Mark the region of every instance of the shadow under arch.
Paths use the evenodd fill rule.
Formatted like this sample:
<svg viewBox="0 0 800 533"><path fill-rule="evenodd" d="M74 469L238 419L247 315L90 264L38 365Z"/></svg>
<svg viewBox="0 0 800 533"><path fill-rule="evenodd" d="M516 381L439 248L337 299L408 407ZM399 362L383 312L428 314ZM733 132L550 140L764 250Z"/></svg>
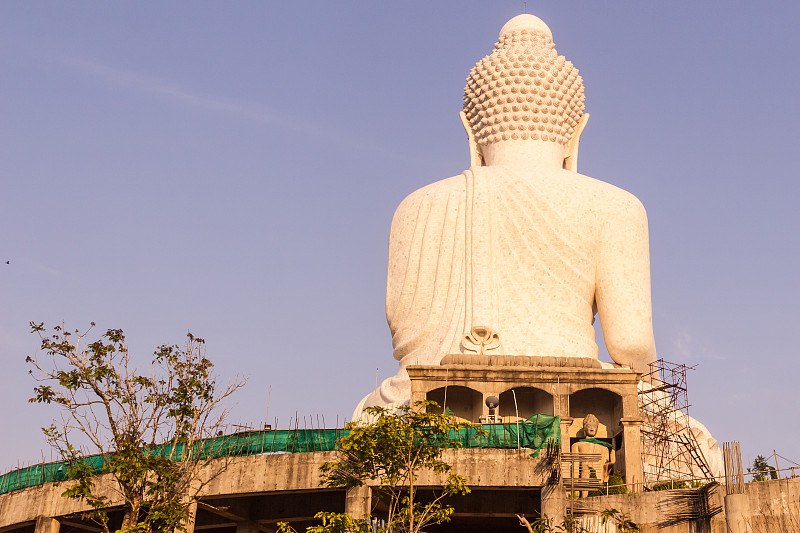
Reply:
<svg viewBox="0 0 800 533"><path fill-rule="evenodd" d="M569 396L569 416L575 419L583 419L589 414L594 414L609 433L606 437L611 437L620 430L620 421L623 416L623 405L622 396L612 391L601 388L586 388L575 392Z"/></svg>
<svg viewBox="0 0 800 533"><path fill-rule="evenodd" d="M499 395L499 414L503 419L510 418L514 421L518 415L520 419L526 419L535 414L554 415L554 400L552 395L543 390L533 387L515 387L505 391Z"/></svg>
<svg viewBox="0 0 800 533"><path fill-rule="evenodd" d="M447 387L442 387L429 391L426 395L426 400L435 401L439 407L429 406L426 411L433 413L441 414L444 409L449 409L457 417L472 423L477 423L482 414L483 398L481 393L468 387L462 386L449 386Z"/></svg>

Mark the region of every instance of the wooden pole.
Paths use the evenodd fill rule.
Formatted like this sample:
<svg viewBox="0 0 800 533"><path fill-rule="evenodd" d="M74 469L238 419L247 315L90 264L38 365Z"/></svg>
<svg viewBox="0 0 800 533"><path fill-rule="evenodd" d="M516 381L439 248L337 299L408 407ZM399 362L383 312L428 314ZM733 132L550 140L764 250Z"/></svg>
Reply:
<svg viewBox="0 0 800 533"><path fill-rule="evenodd" d="M266 410L265 418L264 429L267 429L268 424L269 426L268 420L268 416L270 404L271 396L271 386L270 384L268 391L268 396Z"/></svg>
<svg viewBox="0 0 800 533"><path fill-rule="evenodd" d="M780 479L780 472L778 464L776 450L774 449L773 451L775 463L776 473L778 479Z"/></svg>
<svg viewBox="0 0 800 533"><path fill-rule="evenodd" d="M517 447L519 450L520 446L519 422L519 417L518 406L514 388L513 390L512 388L512 394L514 401L515 406L517 437Z"/></svg>

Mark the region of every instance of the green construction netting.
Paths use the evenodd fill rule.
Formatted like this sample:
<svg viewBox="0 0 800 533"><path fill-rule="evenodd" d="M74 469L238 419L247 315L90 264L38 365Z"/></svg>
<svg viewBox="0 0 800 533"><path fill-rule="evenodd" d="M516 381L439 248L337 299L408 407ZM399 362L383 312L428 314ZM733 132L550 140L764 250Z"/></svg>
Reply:
<svg viewBox="0 0 800 533"><path fill-rule="evenodd" d="M350 432L345 429L296 429L253 431L216 437L194 444L194 451L204 457L243 456L273 453L293 453L323 451L334 451L338 440ZM480 426L486 431L486 435L476 438L476 429L470 428L451 433L451 438L460 442L462 448L524 448L533 450L532 457L536 457L541 449L546 447L549 441L559 442L560 436L560 417L537 414L518 423L498 424L487 424ZM50 462L19 469L0 475L0 494L49 482L67 480L68 468L67 462ZM83 456L84 464L97 473L102 471L104 460L102 455ZM159 455L169 454L173 449L169 446L160 446L150 452ZM180 456L184 451L180 444L175 450L175 455Z"/></svg>

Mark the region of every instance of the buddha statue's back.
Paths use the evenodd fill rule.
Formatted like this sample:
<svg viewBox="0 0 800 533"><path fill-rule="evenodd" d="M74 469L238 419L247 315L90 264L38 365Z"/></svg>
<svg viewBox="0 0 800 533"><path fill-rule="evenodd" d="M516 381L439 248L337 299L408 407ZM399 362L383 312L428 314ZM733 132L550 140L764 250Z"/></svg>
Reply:
<svg viewBox="0 0 800 533"><path fill-rule="evenodd" d="M655 358L651 316L647 219L642 205L632 194L574 171L578 139L585 120L582 80L571 63L556 54L549 29L536 16L524 15L512 19L502 30L494 52L476 64L467 81L463 118L471 144L473 166L462 174L424 187L405 198L395 213L390 236L386 310L400 372L362 401L361 405L394 405L410 399L410 384L404 368L411 364L436 365L448 354L471 353L488 355L581 357L597 359L593 323L596 305L610 356L617 364L641 370Z"/></svg>

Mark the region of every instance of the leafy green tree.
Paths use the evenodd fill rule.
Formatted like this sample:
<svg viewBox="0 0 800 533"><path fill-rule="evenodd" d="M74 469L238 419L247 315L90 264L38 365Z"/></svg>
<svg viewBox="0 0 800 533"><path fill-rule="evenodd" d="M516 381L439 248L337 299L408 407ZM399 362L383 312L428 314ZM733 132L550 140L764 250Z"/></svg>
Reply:
<svg viewBox="0 0 800 533"><path fill-rule="evenodd" d="M385 529L396 532L417 533L430 524L439 524L448 520L454 509L445 502L446 497L455 494L467 494L470 490L464 477L452 472L452 466L442 459L442 452L448 448L459 448L462 442L454 437L456 432L466 428L472 428L476 437L487 434L480 427L457 421L450 415L427 412L429 407L438 407L434 402L423 401L391 411L381 407L368 407L364 410L370 423L352 422L346 426L350 433L338 442L340 457L339 461L322 463L321 468L323 485L331 487L354 487L363 485L367 480L377 481L376 492L386 500L388 507ZM307 533L360 533L371 531L370 516L354 518L345 514L321 513L316 517L323 520L323 525L307 529ZM421 500L418 496L417 480L423 471L430 471L441 476L441 489L436 491L432 500ZM282 524L280 533L293 531L287 524Z"/></svg>
<svg viewBox="0 0 800 533"><path fill-rule="evenodd" d="M752 466L748 468L748 472L754 473L754 481L767 481L767 473L770 477L770 479L778 479L776 468L768 464L767 460L763 455L758 455L754 460Z"/></svg>
<svg viewBox="0 0 800 533"><path fill-rule="evenodd" d="M123 331L111 329L90 343L87 337L94 324L83 333L56 326L49 335L43 324L31 323L32 331L40 336L43 358L27 357L33 368L30 372L38 382L30 402L56 404L61 408L61 421L43 429L46 438L68 465L68 478L75 482L62 495L86 502L93 510L86 515L110 533L108 507L115 501L123 501L124 515L121 531L128 533L147 533L185 528L191 506L201 488L224 470L225 462L214 460L231 452L218 442L203 440L215 435L223 426L227 412L220 403L245 383L240 378L221 390L217 386L212 363L205 355L204 340L189 334L184 346L164 345L155 350L150 373L139 373L132 366ZM95 487L96 474L109 474L116 481L114 495ZM74 443L76 433L78 441L87 443L94 456L88 458Z"/></svg>
<svg viewBox="0 0 800 533"><path fill-rule="evenodd" d="M308 527L305 533L372 533L373 529L370 520L364 517L354 518L346 513L324 512L319 512L315 514L315 518L320 520L320 524ZM279 522L277 533L297 533L287 522Z"/></svg>

